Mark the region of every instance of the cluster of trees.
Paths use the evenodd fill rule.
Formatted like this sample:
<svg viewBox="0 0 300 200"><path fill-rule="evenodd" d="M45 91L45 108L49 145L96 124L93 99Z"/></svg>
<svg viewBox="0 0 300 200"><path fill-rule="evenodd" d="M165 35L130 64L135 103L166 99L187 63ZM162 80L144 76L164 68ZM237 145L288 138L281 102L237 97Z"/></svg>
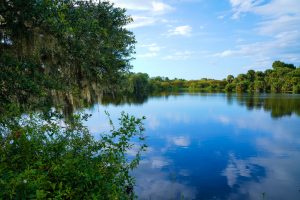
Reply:
<svg viewBox="0 0 300 200"><path fill-rule="evenodd" d="M153 91L178 91L182 90L197 91L221 91L224 87L226 84L226 82L221 80L217 80L204 78L200 80L193 80L175 79L171 80L167 78L157 77L150 79L150 90Z"/></svg>
<svg viewBox="0 0 300 200"><path fill-rule="evenodd" d="M72 112L74 107L97 101L102 95L119 87L121 78L131 67L129 63L134 49L135 39L133 33L123 28L133 20L126 14L124 9L118 8L108 1L48 0L1 0L0 5L0 199L133 199L134 195L133 188L134 180L130 175L130 171L137 166L140 159L140 152L145 150L142 120L122 113L118 130L112 124L112 130L106 134L101 134L100 139L96 139L82 123L87 119L87 115L74 115L67 118L58 111L56 103L63 101L70 105L67 110ZM133 139L137 152L136 156L130 159L126 156L126 152L133 147Z"/></svg>
<svg viewBox="0 0 300 200"><path fill-rule="evenodd" d="M140 95L141 96L161 92L167 92L190 91L223 91L227 83L225 80L220 80L208 79L204 78L200 80L188 80L180 79L174 78L176 79L170 79L167 77L159 77L161 76L150 78L148 74L144 73L130 73L123 77L123 82L121 92L124 92L126 94Z"/></svg>
<svg viewBox="0 0 300 200"><path fill-rule="evenodd" d="M214 92L218 91L235 92L241 93L242 92L275 92L273 93L287 92L300 93L300 67L296 68L293 64L289 64L279 61L275 61L272 65L272 69L267 69L265 72L250 70L245 74L239 74L238 76L228 75L226 79L220 80L208 79L204 78L199 80L170 79L166 77L159 77L149 78L148 74L144 73L131 73L123 77L122 91L127 94L142 95L158 92L167 91L195 91Z"/></svg>
<svg viewBox="0 0 300 200"><path fill-rule="evenodd" d="M272 69L267 69L265 72L250 70L245 74L240 74L236 77L231 76L233 75L228 75L226 80L227 82L225 89L226 91L231 92L235 91L238 92L275 92L273 93L287 92L300 93L300 67L296 68L293 64L287 64L283 62L279 61L275 61L272 65Z"/></svg>

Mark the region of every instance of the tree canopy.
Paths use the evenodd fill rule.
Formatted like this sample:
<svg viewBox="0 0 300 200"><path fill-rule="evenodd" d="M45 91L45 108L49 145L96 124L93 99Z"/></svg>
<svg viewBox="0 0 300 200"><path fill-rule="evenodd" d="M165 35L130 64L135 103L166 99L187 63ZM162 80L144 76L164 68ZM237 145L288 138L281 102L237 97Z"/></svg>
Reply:
<svg viewBox="0 0 300 200"><path fill-rule="evenodd" d="M214 92L237 92L241 93L248 92L271 92L275 93L286 92L300 93L300 67L296 68L293 64L287 64L280 61L276 61L272 64L273 69L268 69L263 72L261 71L248 70L246 74L239 74L235 77L232 75L228 75L226 79L219 80L203 78L198 80L170 79L167 77L154 77L150 78L147 74L143 73L129 74L125 79L121 89L127 93L125 94L146 94L165 91L191 91Z"/></svg>
<svg viewBox="0 0 300 200"><path fill-rule="evenodd" d="M53 1L45 0L3 0L0 6L0 64L1 68L0 81L1 86L0 91L1 97L6 96L8 101L15 93L22 94L25 99L26 94L37 93L41 87L46 88L73 87L82 86L89 82L93 82L101 85L104 90L106 86L110 90L118 81L119 76L130 69L130 65L131 55L134 51L135 38L133 34L124 27L133 20L126 14L124 9L114 7L109 1L100 1L96 4L91 1L66 0L62 1L57 0Z"/></svg>

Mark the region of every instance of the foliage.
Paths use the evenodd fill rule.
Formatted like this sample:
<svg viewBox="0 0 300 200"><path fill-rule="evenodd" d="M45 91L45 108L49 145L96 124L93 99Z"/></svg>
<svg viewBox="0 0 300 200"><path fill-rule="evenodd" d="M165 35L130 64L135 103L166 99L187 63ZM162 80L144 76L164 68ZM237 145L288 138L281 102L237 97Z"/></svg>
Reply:
<svg viewBox="0 0 300 200"><path fill-rule="evenodd" d="M122 114L120 120L119 128L113 128L109 134L101 136L99 140L94 139L83 123L87 116L66 116L64 121L60 115L52 113L51 108L58 108L63 100L66 105L63 113L70 115L78 106L90 104L100 99L104 92L113 92L120 84L121 77L131 68L129 61L134 50L135 39L133 34L124 27L132 21L124 9L118 8L108 1L48 0L3 0L0 4L0 146L0 199L131 199L133 195L132 188L134 183L133 178L129 175L129 171L138 165L140 157L140 152L145 149L145 145L141 144L136 156L130 160L126 155L127 150L135 147L131 140L136 138L140 142L144 141L142 120Z"/></svg>
<svg viewBox="0 0 300 200"><path fill-rule="evenodd" d="M139 74L130 74L123 80L124 84L122 84L123 90L127 91L127 94L141 94L161 92L166 91L170 92L175 91L193 91L214 92L218 92L222 91L243 93L248 92L272 92L276 93L285 92L290 92L299 93L300 75L300 68L296 68L293 64L287 64L280 61L275 61L273 64L273 69L269 69L264 72L258 71L250 70L245 74L239 74L236 78L232 75L228 75L226 79L218 80L203 78L199 80L170 79L166 77L157 77L149 78L147 74L137 73ZM144 81L135 81L139 79ZM137 85L134 87L130 86L132 85ZM131 88L138 88L136 89L129 89Z"/></svg>
<svg viewBox="0 0 300 200"><path fill-rule="evenodd" d="M227 81L221 80L223 81L211 79L192 80L176 79L171 80L167 78L157 77L150 79L150 87L152 92L163 91L180 91L184 90L195 91L220 91L224 89L226 82Z"/></svg>
<svg viewBox="0 0 300 200"><path fill-rule="evenodd" d="M99 140L95 139L82 122L87 119L88 115L75 115L72 121L63 121L60 115L54 114L49 118L46 118L38 113L27 115L13 121L16 123L9 123L1 124L0 141L1 141L0 150L0 199L110 199L129 199L133 198L132 188L134 184L134 180L128 173L139 164L140 154L146 147L143 143L145 138L142 133L144 129L142 119L138 119L123 113L120 118L119 128L115 128L111 122L112 129L110 134L102 134ZM134 147L137 151L136 157L129 160L125 152ZM140 143L132 143L132 138L137 138ZM137 149L137 144L141 145Z"/></svg>
<svg viewBox="0 0 300 200"><path fill-rule="evenodd" d="M131 74L126 74L128 75L124 77L126 81L125 82L126 86L125 89L126 93L142 96L148 94L149 92L149 78L148 74L144 73L129 73Z"/></svg>
<svg viewBox="0 0 300 200"><path fill-rule="evenodd" d="M37 65L32 63L26 62L20 62L10 57L5 55L1 55L0 58L1 62L0 63L1 72L0 70L0 105L2 106L13 101L21 102L24 104L30 102L30 97L35 96L44 96L45 89L46 87L49 89L56 88L60 87L54 82L50 83L50 79L47 75L43 75L36 71Z"/></svg>
<svg viewBox="0 0 300 200"><path fill-rule="evenodd" d="M295 69L296 67L292 64L287 64L283 62L279 61L275 61L274 63L273 61L272 67L274 70L283 69L284 68Z"/></svg>
<svg viewBox="0 0 300 200"><path fill-rule="evenodd" d="M88 83L92 83L100 85L103 90L111 90L118 82L120 76L131 67L129 63L131 59L130 54L134 52L135 39L133 34L124 27L133 20L126 15L124 9L117 8L107 1L100 1L96 3L93 1L86 1L68 0L60 1L38 0L2 0L0 6L0 64L1 68L0 75L0 96L5 97L7 101L18 101L22 102L32 94L46 94L55 86L56 89L65 89L65 91L80 89ZM23 94L21 99L16 99L16 94ZM38 89L41 85L42 90Z"/></svg>

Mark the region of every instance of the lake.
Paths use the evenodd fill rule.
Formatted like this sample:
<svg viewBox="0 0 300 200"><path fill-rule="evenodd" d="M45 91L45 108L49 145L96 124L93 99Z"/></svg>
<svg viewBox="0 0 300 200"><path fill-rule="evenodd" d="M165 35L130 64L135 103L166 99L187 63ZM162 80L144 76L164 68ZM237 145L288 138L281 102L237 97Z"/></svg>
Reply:
<svg viewBox="0 0 300 200"><path fill-rule="evenodd" d="M136 178L136 184L135 191L140 199L273 199L300 199L300 95L284 94L262 94L258 95L236 94L229 95L221 93L217 94L189 93L181 93L170 95L159 95L147 98L137 103L130 103L122 102L103 105L97 104L87 111L93 115L87 123L90 130L95 134L109 129L107 118L104 114L105 110L109 112L114 122L120 116L121 110L136 116L146 116L145 125L147 138L148 150L143 155L140 165L133 173Z"/></svg>

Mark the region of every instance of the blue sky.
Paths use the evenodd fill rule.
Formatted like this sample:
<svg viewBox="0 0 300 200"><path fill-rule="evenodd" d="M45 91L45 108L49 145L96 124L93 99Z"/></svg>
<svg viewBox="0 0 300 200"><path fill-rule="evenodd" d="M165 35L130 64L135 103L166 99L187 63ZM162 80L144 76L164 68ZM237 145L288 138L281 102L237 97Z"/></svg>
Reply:
<svg viewBox="0 0 300 200"><path fill-rule="evenodd" d="M246 72L250 69L259 70L264 70L271 67L273 61L277 59L300 66L300 0L111 0L117 6L126 8L134 20L127 28L134 32L137 40L135 59L132 63L133 67L132 71L147 73L151 76L166 76L170 78L182 78L189 79L212 78L220 79L224 78L229 74L235 75Z"/></svg>

